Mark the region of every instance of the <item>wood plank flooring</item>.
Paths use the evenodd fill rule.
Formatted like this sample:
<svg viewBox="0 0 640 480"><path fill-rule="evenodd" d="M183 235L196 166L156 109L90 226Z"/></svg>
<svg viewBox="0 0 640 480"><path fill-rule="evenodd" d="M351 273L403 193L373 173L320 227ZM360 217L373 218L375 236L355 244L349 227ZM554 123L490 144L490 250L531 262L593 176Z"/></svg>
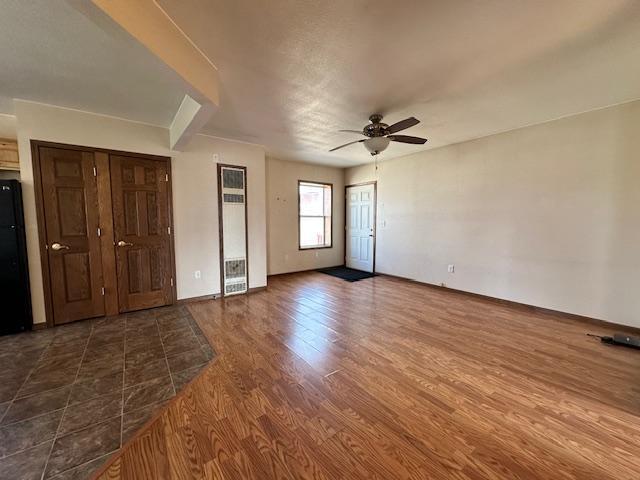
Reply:
<svg viewBox="0 0 640 480"><path fill-rule="evenodd" d="M612 333L606 328L381 276L351 284L316 272L271 277L267 291L241 297L192 304L188 307L219 356L144 432L140 433L101 474L101 479L247 479L546 479L614 480L640 479L640 352L602 345L585 332Z"/></svg>

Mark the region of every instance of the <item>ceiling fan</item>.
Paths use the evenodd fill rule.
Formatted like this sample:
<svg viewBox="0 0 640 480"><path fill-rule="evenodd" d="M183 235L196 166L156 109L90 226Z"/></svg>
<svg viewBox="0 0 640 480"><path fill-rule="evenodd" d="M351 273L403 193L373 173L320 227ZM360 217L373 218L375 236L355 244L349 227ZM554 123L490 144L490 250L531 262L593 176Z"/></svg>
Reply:
<svg viewBox="0 0 640 480"><path fill-rule="evenodd" d="M331 152L356 143L363 143L372 156L374 156L385 150L391 141L413 144L422 144L426 143L427 139L418 137L403 135L395 135L395 133L416 125L421 122L412 116L408 118L393 124L390 126L382 122L383 115L378 114L374 114L369 117L370 123L364 127L362 131L352 130L338 130L341 132L348 132L361 134L369 138L353 141L329 150Z"/></svg>

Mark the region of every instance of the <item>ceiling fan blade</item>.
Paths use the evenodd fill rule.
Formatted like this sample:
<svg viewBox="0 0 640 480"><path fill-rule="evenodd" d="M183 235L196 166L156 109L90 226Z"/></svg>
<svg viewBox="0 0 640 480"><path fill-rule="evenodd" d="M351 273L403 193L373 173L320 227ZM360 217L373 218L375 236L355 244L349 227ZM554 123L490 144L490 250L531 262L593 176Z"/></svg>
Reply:
<svg viewBox="0 0 640 480"><path fill-rule="evenodd" d="M413 144L423 144L427 142L427 139L418 137L402 135L389 135L386 137L393 141L404 143Z"/></svg>
<svg viewBox="0 0 640 480"><path fill-rule="evenodd" d="M334 151L345 147L356 143L360 143L365 141L365 139L360 139L362 140L358 140L347 143L329 150L329 152L333 152Z"/></svg>
<svg viewBox="0 0 640 480"><path fill-rule="evenodd" d="M389 126L386 130L388 134L392 134L411 127L421 122L414 117L410 117Z"/></svg>
<svg viewBox="0 0 640 480"><path fill-rule="evenodd" d="M364 135L362 131L361 130L357 130L341 129L343 130L338 130L338 132L342 132L353 133Z"/></svg>

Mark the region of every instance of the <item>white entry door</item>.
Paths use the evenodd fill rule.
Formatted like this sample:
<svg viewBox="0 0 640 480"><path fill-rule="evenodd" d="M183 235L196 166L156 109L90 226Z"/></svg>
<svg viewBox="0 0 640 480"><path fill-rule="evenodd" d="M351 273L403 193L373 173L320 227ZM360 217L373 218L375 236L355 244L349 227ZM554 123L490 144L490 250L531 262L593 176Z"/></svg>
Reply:
<svg viewBox="0 0 640 480"><path fill-rule="evenodd" d="M346 267L373 273L374 267L375 223L375 184L370 184L347 187L346 194Z"/></svg>

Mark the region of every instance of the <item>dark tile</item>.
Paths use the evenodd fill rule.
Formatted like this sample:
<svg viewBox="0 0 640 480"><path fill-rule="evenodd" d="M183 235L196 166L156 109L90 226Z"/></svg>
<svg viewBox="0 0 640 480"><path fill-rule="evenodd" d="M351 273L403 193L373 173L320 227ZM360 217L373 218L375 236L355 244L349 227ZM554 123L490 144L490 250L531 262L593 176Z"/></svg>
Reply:
<svg viewBox="0 0 640 480"><path fill-rule="evenodd" d="M196 349L187 351L173 356L167 357L168 364L172 374L206 363L208 361L205 355L198 346Z"/></svg>
<svg viewBox="0 0 640 480"><path fill-rule="evenodd" d="M35 361L28 365L19 365L14 368L10 368L0 372L0 384L9 382L12 383L18 382L23 383L27 378L32 371L34 366L36 362ZM12 365L14 360L10 358L4 361L1 365Z"/></svg>
<svg viewBox="0 0 640 480"><path fill-rule="evenodd" d="M56 357L73 353L81 358L82 355L86 347L88 338L83 340L71 340L70 342L53 345L51 345L46 349L42 355L41 360L48 359L52 357Z"/></svg>
<svg viewBox="0 0 640 480"><path fill-rule="evenodd" d="M8 401L0 404L0 419L1 421L3 417L9 407L11 403L12 402Z"/></svg>
<svg viewBox="0 0 640 480"><path fill-rule="evenodd" d="M72 384L76 377L78 370L76 366L72 368L49 372L48 371L33 373L19 391L19 396L25 396L61 387Z"/></svg>
<svg viewBox="0 0 640 480"><path fill-rule="evenodd" d="M190 335L184 334L172 335L178 332L169 332L166 339L163 339L164 350L167 356L171 356L190 350L194 350L201 347L192 331Z"/></svg>
<svg viewBox="0 0 640 480"><path fill-rule="evenodd" d="M44 478L48 478L103 456L119 448L121 433L121 418L117 417L110 420L64 436L58 437L55 442L48 463Z"/></svg>
<svg viewBox="0 0 640 480"><path fill-rule="evenodd" d="M73 385L69 401L69 405L90 400L97 397L110 393L121 392L123 385L123 372L122 371L99 378L86 380L79 382L77 382Z"/></svg>
<svg viewBox="0 0 640 480"><path fill-rule="evenodd" d="M108 361L113 358L121 357L124 353L124 343L113 343L105 345L99 344L92 344L87 349L84 356L83 362L102 361Z"/></svg>
<svg viewBox="0 0 640 480"><path fill-rule="evenodd" d="M2 421L2 424L7 424L23 420L56 410L63 408L66 406L71 388L71 386L64 387L25 397L14 400Z"/></svg>
<svg viewBox="0 0 640 480"><path fill-rule="evenodd" d="M171 331L176 330L191 330L191 328L187 318L167 318L163 319L160 319L157 321L159 329L162 333Z"/></svg>
<svg viewBox="0 0 640 480"><path fill-rule="evenodd" d="M148 315L141 316L140 315L136 316L131 316L127 317L126 322L126 330L130 330L152 326L155 327L156 323L155 317Z"/></svg>
<svg viewBox="0 0 640 480"><path fill-rule="evenodd" d="M163 344L169 343L169 342L182 340L187 339L195 339L195 335L191 329L192 328L186 328L179 330L174 330L163 332L161 332L161 337Z"/></svg>
<svg viewBox="0 0 640 480"><path fill-rule="evenodd" d="M73 351L64 353L59 355L42 358L38 361L32 374L33 375L42 374L46 374L50 372L78 368L82 359L83 350L81 351Z"/></svg>
<svg viewBox="0 0 640 480"><path fill-rule="evenodd" d="M69 343L73 341L81 342L88 339L92 328L88 325L72 325L66 326L56 327L57 332L50 345L60 345Z"/></svg>
<svg viewBox="0 0 640 480"><path fill-rule="evenodd" d="M51 480L85 480L91 478L94 473L108 460L111 455L111 453L103 456L74 468L73 468L51 478Z"/></svg>
<svg viewBox="0 0 640 480"><path fill-rule="evenodd" d="M119 316L117 317L109 317L98 320L94 324L92 335L96 335L96 332L107 331L119 331L124 330L126 322L125 316Z"/></svg>
<svg viewBox="0 0 640 480"><path fill-rule="evenodd" d="M128 388L124 390L124 413L129 412L150 404L157 403L173 396L174 392L170 376L159 378Z"/></svg>
<svg viewBox="0 0 640 480"><path fill-rule="evenodd" d="M161 344L147 349L143 349L126 354L125 359L125 369L139 366L151 361L165 358L164 350Z"/></svg>
<svg viewBox="0 0 640 480"><path fill-rule="evenodd" d="M124 414L123 421L123 439L122 437L123 444L127 441L147 422L152 418L154 414L160 410L166 403L166 401L161 402L145 406L141 408Z"/></svg>
<svg viewBox="0 0 640 480"><path fill-rule="evenodd" d="M180 391L205 367L205 365L201 365L177 373L172 375L173 381L176 391L176 392Z"/></svg>
<svg viewBox="0 0 640 480"><path fill-rule="evenodd" d="M119 329L115 331L111 330L107 331L96 332L90 337L88 347L92 349L97 347L106 345L111 344L116 344L124 342L124 337L125 333L123 329Z"/></svg>
<svg viewBox="0 0 640 480"><path fill-rule="evenodd" d="M120 415L122 408L122 392L117 392L92 399L83 403L79 403L69 407L65 411L58 435L64 435L90 426Z"/></svg>
<svg viewBox="0 0 640 480"><path fill-rule="evenodd" d="M52 440L32 448L15 454L5 458L0 459L0 475L2 479L29 480L40 480L52 445Z"/></svg>
<svg viewBox="0 0 640 480"><path fill-rule="evenodd" d="M159 335L157 323L154 321L141 325L130 327L128 325L125 334L126 339L130 340L135 339L139 339L143 337L154 337Z"/></svg>
<svg viewBox="0 0 640 480"><path fill-rule="evenodd" d="M155 335L157 336L153 336L134 338L127 338L125 345L125 351L127 354L139 351L153 348L158 347L162 347L162 343L159 335Z"/></svg>
<svg viewBox="0 0 640 480"><path fill-rule="evenodd" d="M124 364L124 357L112 357L108 360L96 360L89 362L85 362L81 365L79 374L78 375L78 381L100 378L100 377L109 376L122 371Z"/></svg>
<svg viewBox="0 0 640 480"><path fill-rule="evenodd" d="M188 310L183 307L170 307L165 309L161 309L154 311L156 317L159 322L166 320L184 317L189 316Z"/></svg>
<svg viewBox="0 0 640 480"><path fill-rule="evenodd" d="M24 382L24 379L17 378L19 379L0 379L0 402L4 402L12 400L16 395Z"/></svg>
<svg viewBox="0 0 640 480"><path fill-rule="evenodd" d="M34 446L54 438L63 412L63 409L27 420L0 427L0 457L8 455Z"/></svg>
<svg viewBox="0 0 640 480"><path fill-rule="evenodd" d="M203 345L202 344L201 349L207 359L207 360L211 360L215 355L215 352L213 348L208 344L207 345Z"/></svg>
<svg viewBox="0 0 640 480"><path fill-rule="evenodd" d="M194 333L198 341L201 346L208 346L210 345L208 340L204 334L200 331L198 330L194 330Z"/></svg>
<svg viewBox="0 0 640 480"><path fill-rule="evenodd" d="M162 358L137 365L125 369L125 388L160 377L164 377L169 375L166 359L163 356Z"/></svg>

